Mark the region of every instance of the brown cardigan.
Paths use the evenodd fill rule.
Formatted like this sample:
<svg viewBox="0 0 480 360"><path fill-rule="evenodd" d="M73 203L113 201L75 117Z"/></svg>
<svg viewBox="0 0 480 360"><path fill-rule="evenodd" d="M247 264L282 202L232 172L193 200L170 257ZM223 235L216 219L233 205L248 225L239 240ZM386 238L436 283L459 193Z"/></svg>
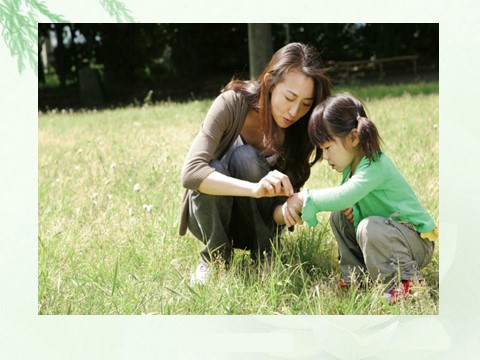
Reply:
<svg viewBox="0 0 480 360"><path fill-rule="evenodd" d="M211 173L216 170L209 166L209 161L214 160L221 159L226 152L238 137L244 124L249 108L242 95L232 90L228 90L217 97L210 108L203 123L199 132L193 142L190 148L183 165L181 177L182 184L186 189L181 206L179 233L182 237L186 233L189 213L188 194L190 190L197 190L203 180Z"/></svg>

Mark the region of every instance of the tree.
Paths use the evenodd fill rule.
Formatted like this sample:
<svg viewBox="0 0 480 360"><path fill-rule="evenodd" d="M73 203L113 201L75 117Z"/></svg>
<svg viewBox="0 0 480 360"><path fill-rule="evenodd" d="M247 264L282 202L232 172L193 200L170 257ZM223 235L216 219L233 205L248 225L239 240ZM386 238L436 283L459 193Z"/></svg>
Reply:
<svg viewBox="0 0 480 360"><path fill-rule="evenodd" d="M267 65L273 53L273 49L271 28L271 24L248 24L248 39L250 74L250 79L256 79Z"/></svg>

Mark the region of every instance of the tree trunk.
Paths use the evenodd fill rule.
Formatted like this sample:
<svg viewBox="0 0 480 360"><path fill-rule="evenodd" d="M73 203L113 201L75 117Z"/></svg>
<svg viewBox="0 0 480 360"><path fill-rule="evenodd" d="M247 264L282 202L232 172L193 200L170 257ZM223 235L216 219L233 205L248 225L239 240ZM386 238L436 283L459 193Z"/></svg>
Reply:
<svg viewBox="0 0 480 360"><path fill-rule="evenodd" d="M57 45L54 51L55 61L55 68L61 87L64 88L66 87L66 70L65 47L63 43L63 24L56 24L55 29L56 36L57 40Z"/></svg>
<svg viewBox="0 0 480 360"><path fill-rule="evenodd" d="M44 43L43 41L39 41L38 48L38 79L39 83L44 84L45 84L45 79L44 66L42 56L43 45Z"/></svg>
<svg viewBox="0 0 480 360"><path fill-rule="evenodd" d="M249 59L250 75L250 79L257 79L258 77L267 65L273 53L273 49L271 31L271 24L248 24Z"/></svg>

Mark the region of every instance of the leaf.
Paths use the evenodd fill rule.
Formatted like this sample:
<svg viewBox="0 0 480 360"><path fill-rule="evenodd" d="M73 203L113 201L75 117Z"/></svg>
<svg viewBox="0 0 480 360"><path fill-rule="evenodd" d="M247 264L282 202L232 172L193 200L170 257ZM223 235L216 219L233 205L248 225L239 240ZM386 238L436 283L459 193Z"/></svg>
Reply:
<svg viewBox="0 0 480 360"><path fill-rule="evenodd" d="M113 297L116 287L117 287L117 283L118 267L118 258L117 256L115 267L113 281L111 294Z"/></svg>
<svg viewBox="0 0 480 360"><path fill-rule="evenodd" d="M125 22L123 21L133 22L135 21L131 14L131 12L127 9L123 3L117 0L100 0L101 4L107 11L107 12L119 22Z"/></svg>
<svg viewBox="0 0 480 360"><path fill-rule="evenodd" d="M51 13L43 2L38 0L23 0L28 7L26 15L22 14L20 7L21 2L16 0L4 0L0 7L0 23L3 27L2 34L6 43L10 50L12 57L17 57L17 61L19 72L22 73L25 68L26 61L38 76L37 51L38 31L37 33L38 14L42 14L55 22L67 22L62 16Z"/></svg>
<svg viewBox="0 0 480 360"><path fill-rule="evenodd" d="M38 12L42 14L54 22L68 22L67 20L60 15L52 14L54 13L50 12L46 5L44 3L37 0L26 0L27 5L38 10Z"/></svg>
<svg viewBox="0 0 480 360"><path fill-rule="evenodd" d="M24 65L23 61L22 56L19 56L18 59L18 67L20 75L22 73L24 69Z"/></svg>
<svg viewBox="0 0 480 360"><path fill-rule="evenodd" d="M166 289L177 295L183 299L186 300L190 300L190 298L177 290L173 289L169 287L165 286Z"/></svg>

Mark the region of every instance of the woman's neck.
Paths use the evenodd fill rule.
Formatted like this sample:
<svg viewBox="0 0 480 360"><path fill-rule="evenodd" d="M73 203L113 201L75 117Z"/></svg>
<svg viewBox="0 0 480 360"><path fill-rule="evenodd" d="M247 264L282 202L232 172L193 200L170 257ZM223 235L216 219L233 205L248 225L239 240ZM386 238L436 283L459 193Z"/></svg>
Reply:
<svg viewBox="0 0 480 360"><path fill-rule="evenodd" d="M261 152L268 156L273 154L267 151L264 142L264 134L261 123L259 113L252 110L249 110L243 127L241 131L241 135L245 142L251 145ZM279 140L282 145L285 138L285 129L280 129L278 142Z"/></svg>

